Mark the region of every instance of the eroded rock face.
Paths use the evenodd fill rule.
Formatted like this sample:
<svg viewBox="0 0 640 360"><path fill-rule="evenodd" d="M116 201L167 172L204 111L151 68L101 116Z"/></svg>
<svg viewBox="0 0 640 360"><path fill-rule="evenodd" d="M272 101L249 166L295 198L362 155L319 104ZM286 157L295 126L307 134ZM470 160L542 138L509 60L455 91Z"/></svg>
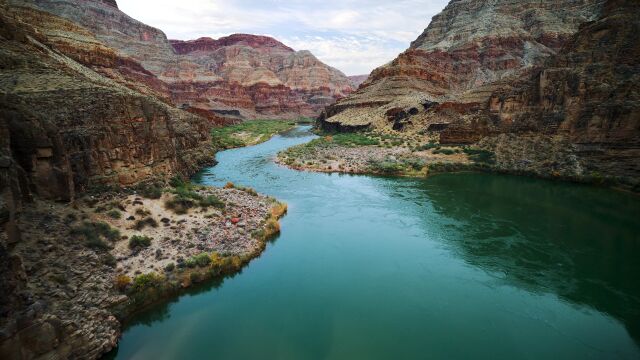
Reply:
<svg viewBox="0 0 640 360"><path fill-rule="evenodd" d="M125 78L135 74L139 80L136 86L145 86L156 95L177 106L195 108L211 112L238 110L244 118L295 118L301 116L317 116L324 107L354 91L352 85L345 75L339 71L324 64L307 51L296 51L269 37L240 34L233 35L216 40L205 38L189 41L168 40L163 32L134 20L113 6L98 0L81 1L77 0L9 0L12 5L38 9L67 20L74 25L87 29L89 34L115 52L122 62L136 63L119 65L126 73ZM60 33L60 26L55 26L62 42L68 34ZM71 38L76 40L78 31L73 30ZM115 79L122 74L112 74ZM32 24L39 27L38 21Z"/></svg>
<svg viewBox="0 0 640 360"><path fill-rule="evenodd" d="M573 172L572 176L612 177L622 184L634 188L640 178L640 67L640 43L638 39L640 20L636 15L640 9L640 4L633 1L615 0L607 2L601 18L583 26L558 54L549 59L543 67L531 76L509 86L505 85L495 91L485 105L487 109L475 117L476 123L461 121L443 132L441 141L447 143L472 143L488 135L492 135L482 141L487 148L496 150L497 158L502 167L509 168L514 161L529 162L533 169L539 161L532 161L547 145L529 147L527 151L506 151L509 143L516 147L525 140L541 135L547 139L560 136L568 143L574 155L582 165ZM558 151L549 151L547 155L552 156ZM479 119L486 119L481 125ZM511 133L518 136L504 136Z"/></svg>
<svg viewBox="0 0 640 360"><path fill-rule="evenodd" d="M474 144L496 153L496 169L503 171L580 180L602 178L627 188L639 190L640 170L640 113L638 17L639 6L637 2L625 0L536 2L530 1L483 1L451 1L409 49L390 64L375 70L357 92L328 108L319 120L324 129L339 130L370 127L408 133L439 133L441 144Z"/></svg>
<svg viewBox="0 0 640 360"><path fill-rule="evenodd" d="M544 59L556 53L566 41L577 31L580 24L597 18L603 0L524 1L502 0L495 1L453 0L439 15L435 16L423 34L411 44L410 48L390 63L374 70L357 92L339 102L327 111L326 122L339 122L346 126L352 122L362 125L357 118L368 117L368 123L378 127L385 125L383 113L393 107L413 107L425 100L442 102L447 101L485 101L491 91L478 92L477 89L519 77L543 63ZM344 110L358 108L357 112L342 114ZM472 95L466 93L474 91Z"/></svg>
<svg viewBox="0 0 640 360"><path fill-rule="evenodd" d="M54 34L36 30L22 20L40 19L41 29L49 29L47 25L66 23L51 20L50 15L35 11L27 15L24 11L5 8L7 15L1 18L0 41L2 45L0 52L0 94L1 119L7 132L12 164L17 165L26 174L27 182L23 188L43 198L68 201L73 199L75 193L100 184L127 186L158 176L192 172L203 162L213 157L209 136L210 122L203 118L178 109L163 102L152 89L143 85L136 86L137 75L128 75L127 70L140 65L132 61L126 63L109 48L80 31L71 24L66 24L78 38L63 42ZM100 74L109 72L117 81ZM99 51L93 54L91 45ZM149 90L149 95L142 93L145 89ZM69 50L70 43L76 46ZM69 51L70 56L61 55Z"/></svg>

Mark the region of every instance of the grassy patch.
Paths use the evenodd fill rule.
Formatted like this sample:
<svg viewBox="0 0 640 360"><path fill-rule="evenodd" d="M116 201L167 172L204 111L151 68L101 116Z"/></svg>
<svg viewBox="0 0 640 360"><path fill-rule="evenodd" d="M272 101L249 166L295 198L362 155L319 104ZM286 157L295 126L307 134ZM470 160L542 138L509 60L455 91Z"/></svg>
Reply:
<svg viewBox="0 0 640 360"><path fill-rule="evenodd" d="M218 149L227 149L246 146L256 144L267 140L277 133L285 131L295 126L295 122L279 120L256 120L244 122L240 124L223 127L213 129L211 133L213 144Z"/></svg>

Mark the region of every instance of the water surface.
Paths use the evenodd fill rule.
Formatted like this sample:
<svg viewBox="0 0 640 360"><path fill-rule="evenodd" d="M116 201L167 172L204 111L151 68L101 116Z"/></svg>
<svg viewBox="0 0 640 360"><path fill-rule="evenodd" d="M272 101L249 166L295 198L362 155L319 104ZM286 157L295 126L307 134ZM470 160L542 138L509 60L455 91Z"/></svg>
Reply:
<svg viewBox="0 0 640 360"><path fill-rule="evenodd" d="M289 203L289 213L282 221L282 233L259 258L234 277L194 290L173 302L140 315L125 332L114 357L120 359L365 359L484 358L499 359L640 358L640 223L640 201L635 196L604 189L518 177L482 174L448 174L420 180L299 172L276 165L272 160L278 151L313 138L305 126L256 146L218 153L219 165L200 172L195 181L209 185L222 185L229 181L251 187Z"/></svg>

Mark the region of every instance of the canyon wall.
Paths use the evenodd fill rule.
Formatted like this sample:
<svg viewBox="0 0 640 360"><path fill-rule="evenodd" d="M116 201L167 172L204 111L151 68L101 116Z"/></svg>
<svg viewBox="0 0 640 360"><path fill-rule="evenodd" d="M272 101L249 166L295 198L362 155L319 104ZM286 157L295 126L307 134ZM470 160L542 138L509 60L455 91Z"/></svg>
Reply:
<svg viewBox="0 0 640 360"><path fill-rule="evenodd" d="M339 71L324 64L307 51L295 51L272 38L245 34L238 34L218 39L202 38L190 41L168 40L163 32L133 19L119 10L114 1L82 0L9 0L12 5L43 11L57 16L88 30L96 39L113 50L120 58L138 63L140 68L126 70L138 76L139 83L174 105L184 108L195 108L198 113L208 112L215 116L235 114L234 119L277 118L293 118L318 115L323 108L353 91L352 85L346 76ZM56 27L52 31L64 37L64 28Z"/></svg>
<svg viewBox="0 0 640 360"><path fill-rule="evenodd" d="M320 125L328 130L349 131L372 128L401 133L439 133L442 144L479 146L496 154L496 170L579 180L607 181L626 188L639 190L640 170L640 125L639 52L638 2L621 0L599 1L498 1L486 2L462 0L451 2L407 51L391 63L375 70L357 92L328 108L320 119Z"/></svg>

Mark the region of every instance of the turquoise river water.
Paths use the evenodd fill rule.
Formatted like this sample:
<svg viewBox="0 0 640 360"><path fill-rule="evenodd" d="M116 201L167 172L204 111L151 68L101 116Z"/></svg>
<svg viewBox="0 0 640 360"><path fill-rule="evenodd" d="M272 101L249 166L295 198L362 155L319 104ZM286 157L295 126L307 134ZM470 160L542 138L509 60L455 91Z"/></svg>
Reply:
<svg viewBox="0 0 640 360"><path fill-rule="evenodd" d="M289 203L289 213L282 221L282 235L270 243L264 253L237 275L190 291L172 302L153 308L137 317L124 332L118 349L110 355L117 359L539 359L640 359L640 201L637 197L612 190L520 177L484 174L446 174L423 179L388 178L293 171L272 162L278 151L313 139L308 127L300 127L260 145L220 152L217 166L205 169L194 179L197 183L222 186L228 181L245 185Z"/></svg>

